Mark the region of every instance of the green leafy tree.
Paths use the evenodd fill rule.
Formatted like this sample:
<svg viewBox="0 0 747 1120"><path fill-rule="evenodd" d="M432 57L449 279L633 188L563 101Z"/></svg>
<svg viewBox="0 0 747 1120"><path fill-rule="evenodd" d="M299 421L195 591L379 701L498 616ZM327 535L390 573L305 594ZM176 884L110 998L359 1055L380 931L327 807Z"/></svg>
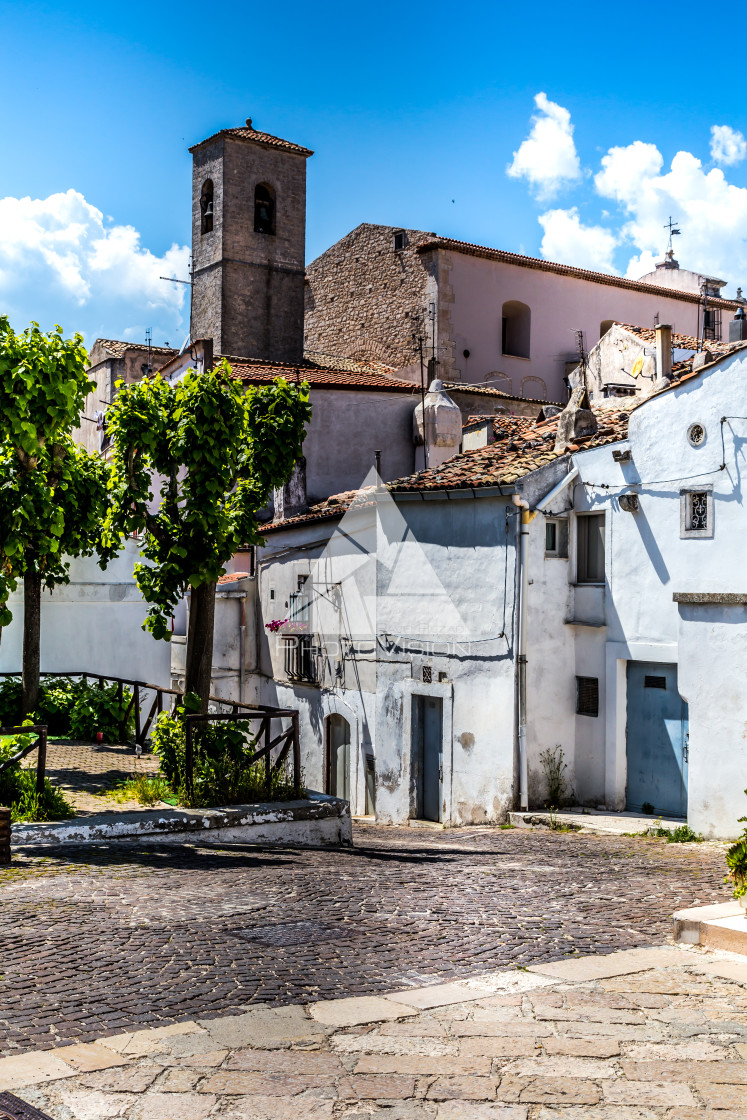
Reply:
<svg viewBox="0 0 747 1120"><path fill-rule="evenodd" d="M266 505L271 490L287 482L301 451L310 409L307 384L292 386L283 379L245 392L225 361L207 374L190 371L173 386L157 376L121 388L106 417L114 448L112 460L114 499L109 528L110 538L144 530L143 561L135 566L135 580L150 608L144 626L158 638L170 638L170 617L187 590L191 592L186 664L186 691L197 695L206 711L211 676L216 583L226 563L241 547L262 541L256 512Z"/></svg>
<svg viewBox="0 0 747 1120"><path fill-rule="evenodd" d="M22 578L24 591L22 716L32 712L39 695L41 604L41 590L68 582L70 559L100 550L100 532L108 504L106 464L96 455L91 455L73 441L71 434L77 424L86 396L94 386L87 376L88 357L80 334L65 340L60 327L44 333L35 322L20 334L13 331L6 316L0 317L0 525L0 626L12 621L7 599ZM102 567L110 556L105 549L101 555Z"/></svg>

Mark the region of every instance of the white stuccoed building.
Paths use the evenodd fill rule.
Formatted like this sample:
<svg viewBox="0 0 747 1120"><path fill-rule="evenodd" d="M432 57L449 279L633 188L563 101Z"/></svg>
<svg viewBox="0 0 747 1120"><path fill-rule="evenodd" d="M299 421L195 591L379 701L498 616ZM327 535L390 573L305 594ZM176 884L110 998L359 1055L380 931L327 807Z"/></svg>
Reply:
<svg viewBox="0 0 747 1120"><path fill-rule="evenodd" d="M744 562L745 514L743 484L747 443L747 348L743 346L645 400L631 411L626 441L573 454L567 487L548 506L532 536L529 661L529 772L552 734L572 760L573 781L579 798L619 810L639 810L645 801L661 814L686 817L693 828L711 836L733 836L747 808L747 573ZM548 522L568 530L567 591L558 610L562 579L556 572L558 560L545 550L551 535Z"/></svg>

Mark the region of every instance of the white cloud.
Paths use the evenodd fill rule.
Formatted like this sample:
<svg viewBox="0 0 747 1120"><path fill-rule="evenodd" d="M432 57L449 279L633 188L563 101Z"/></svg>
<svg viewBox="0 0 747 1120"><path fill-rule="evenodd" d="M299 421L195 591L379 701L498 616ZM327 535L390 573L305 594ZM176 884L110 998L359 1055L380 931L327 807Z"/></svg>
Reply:
<svg viewBox="0 0 747 1120"><path fill-rule="evenodd" d="M711 157L714 162L728 166L732 166L742 161L747 154L747 143L743 134L727 125L713 125L711 129L711 136L710 147Z"/></svg>
<svg viewBox="0 0 747 1120"><path fill-rule="evenodd" d="M585 226L581 223L577 209L551 209L538 217L544 231L541 247L542 256L546 259L599 271L614 273L613 254L618 242L615 234L601 226Z"/></svg>
<svg viewBox="0 0 747 1120"><path fill-rule="evenodd" d="M507 169L507 174L514 178L525 178L539 198L547 198L556 192L561 186L581 179L581 168L573 137L573 128L569 110L549 100L543 91L535 95L535 104L539 112L532 117L532 127L529 135L514 154L512 162Z"/></svg>
<svg viewBox="0 0 747 1120"><path fill-rule="evenodd" d="M654 145L636 141L626 147L611 148L602 160L602 169L594 179L597 192L603 197L616 201L627 219L621 230L621 237L633 244L638 252L628 263L627 274L635 278L651 270L655 261L661 260L667 239L665 224L671 215L682 229L682 239L675 243L676 254L682 267L738 283L747 277L747 189L729 183L720 168L704 172L701 160L689 152L681 151L676 154L668 171L664 171L664 159Z"/></svg>
<svg viewBox="0 0 747 1120"><path fill-rule="evenodd" d="M41 199L7 197L0 200L0 313L8 314L15 329L21 329L34 318L46 329L58 321L68 335L79 329L90 344L98 334L141 338L146 326L152 326L154 342L179 342L186 329L182 322L186 288L159 280L160 275L186 277L189 249L175 244L160 257L141 245L140 233L131 226L107 224L102 213L73 189Z"/></svg>

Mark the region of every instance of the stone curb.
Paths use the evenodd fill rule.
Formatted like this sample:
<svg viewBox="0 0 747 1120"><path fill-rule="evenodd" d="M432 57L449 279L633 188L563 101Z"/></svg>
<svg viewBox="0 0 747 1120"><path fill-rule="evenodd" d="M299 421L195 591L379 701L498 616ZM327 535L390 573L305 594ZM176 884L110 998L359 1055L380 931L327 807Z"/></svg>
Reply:
<svg viewBox="0 0 747 1120"><path fill-rule="evenodd" d="M205 809L162 809L103 813L73 820L24 825L12 830L11 841L13 848L129 841L146 838L152 841L176 842L190 838L195 834L210 833L212 839L226 842L273 843L352 844L352 828L348 802L312 791L308 800L268 803Z"/></svg>
<svg viewBox="0 0 747 1120"><path fill-rule="evenodd" d="M623 950L611 954L586 956L537 966L527 970L503 970L476 975L468 980L396 991L386 996L349 997L313 1002L306 1005L256 1005L242 1015L189 1021L102 1037L90 1044L74 1044L49 1050L29 1052L0 1058L0 1091L11 1091L109 1068L128 1065L131 1059L159 1054L159 1044L177 1035L213 1035L217 1045L231 1045L225 1040L234 1035L238 1040L258 1031L264 1035L268 1030L287 1040L331 1033L337 1029L409 1018L423 1010L475 1001L499 994L513 993L543 986L554 986L624 975L681 964L715 976L723 976L747 986L747 963L722 958L691 947L663 946L646 949Z"/></svg>

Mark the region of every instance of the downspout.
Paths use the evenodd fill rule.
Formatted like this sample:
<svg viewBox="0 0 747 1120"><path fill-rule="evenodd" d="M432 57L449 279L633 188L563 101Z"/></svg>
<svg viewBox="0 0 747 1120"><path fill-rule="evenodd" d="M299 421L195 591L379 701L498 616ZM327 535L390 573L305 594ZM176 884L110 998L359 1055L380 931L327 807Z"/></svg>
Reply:
<svg viewBox="0 0 747 1120"><path fill-rule="evenodd" d="M519 542L519 588L518 649L518 730L520 810L528 810L528 781L526 719L526 672L528 565L527 560L529 529L528 527L533 515L529 513L529 503L515 494L512 499L514 506L521 510Z"/></svg>
<svg viewBox="0 0 747 1120"><path fill-rule="evenodd" d="M520 810L528 810L528 776L526 723L527 719L527 693L526 684L527 662L527 621L528 577L528 552L529 524L538 512L543 512L560 493L578 477L578 468L574 467L536 506L530 513L529 503L515 494L512 499L514 506L521 510L519 545L519 607L518 630L518 733Z"/></svg>
<svg viewBox="0 0 747 1120"><path fill-rule="evenodd" d="M245 639L246 625L245 610L246 598L243 594L239 600L239 605L240 609L239 614L239 702L244 703L245 665Z"/></svg>

